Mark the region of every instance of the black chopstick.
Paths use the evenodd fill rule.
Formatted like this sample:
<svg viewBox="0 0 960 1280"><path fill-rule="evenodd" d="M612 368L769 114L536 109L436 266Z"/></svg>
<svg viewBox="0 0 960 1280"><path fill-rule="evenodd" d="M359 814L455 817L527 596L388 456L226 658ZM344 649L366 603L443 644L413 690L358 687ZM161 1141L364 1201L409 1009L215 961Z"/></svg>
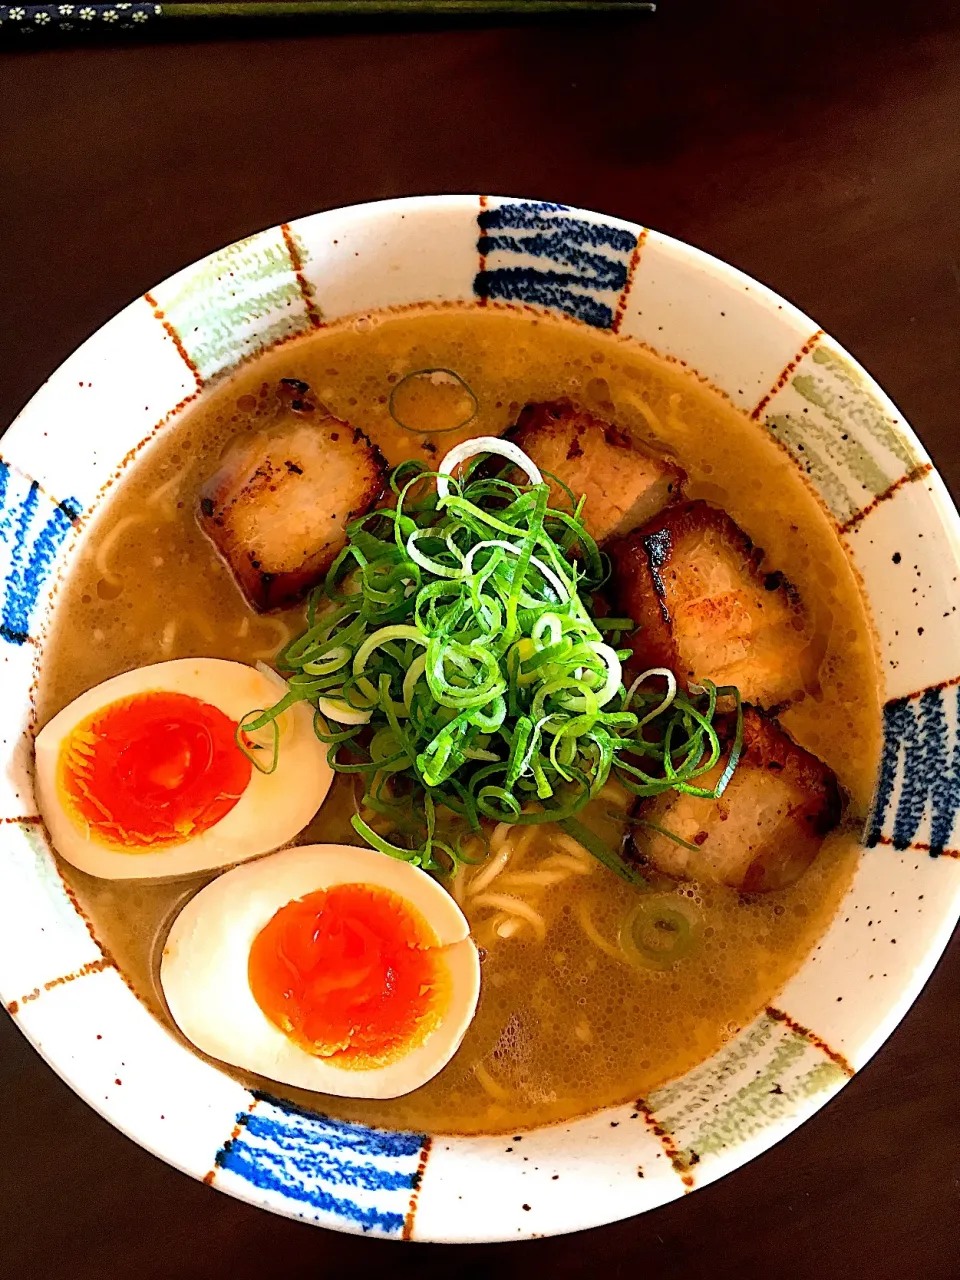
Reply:
<svg viewBox="0 0 960 1280"><path fill-rule="evenodd" d="M257 17L301 17L315 15L355 16L365 14L389 15L411 13L484 15L489 14L503 14L597 12L652 10L655 5L648 0L235 0L213 0L209 3L174 3L161 5L162 15L176 18Z"/></svg>
<svg viewBox="0 0 960 1280"><path fill-rule="evenodd" d="M161 22L182 22L210 24L248 22L261 25L278 20L317 21L321 26L324 19L356 20L366 17L489 18L535 16L564 16L582 14L631 14L655 11L653 0L212 0L208 2L146 3L141 0L119 0L115 3L73 3L17 4L0 3L0 38L8 37L95 33L102 36L123 30L142 31Z"/></svg>

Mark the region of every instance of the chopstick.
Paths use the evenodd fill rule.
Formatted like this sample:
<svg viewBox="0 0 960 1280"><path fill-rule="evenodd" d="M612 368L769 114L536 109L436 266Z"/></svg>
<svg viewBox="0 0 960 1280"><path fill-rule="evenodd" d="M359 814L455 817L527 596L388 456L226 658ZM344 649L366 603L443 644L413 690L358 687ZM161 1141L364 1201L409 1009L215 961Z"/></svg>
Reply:
<svg viewBox="0 0 960 1280"><path fill-rule="evenodd" d="M264 25L271 20L307 20L340 19L375 17L485 18L590 14L631 14L656 11L654 0L217 0L177 3L146 3L141 0L118 0L114 3L0 4L0 39L26 35L97 34L106 35L123 30L141 31L162 21L198 23L249 22Z"/></svg>
<svg viewBox="0 0 960 1280"><path fill-rule="evenodd" d="M652 11L656 6L649 0L235 0L214 1L209 3L192 2L161 4L163 16L186 18L271 16L276 17L298 17L316 15L396 14L402 13L457 14L469 15L580 12Z"/></svg>

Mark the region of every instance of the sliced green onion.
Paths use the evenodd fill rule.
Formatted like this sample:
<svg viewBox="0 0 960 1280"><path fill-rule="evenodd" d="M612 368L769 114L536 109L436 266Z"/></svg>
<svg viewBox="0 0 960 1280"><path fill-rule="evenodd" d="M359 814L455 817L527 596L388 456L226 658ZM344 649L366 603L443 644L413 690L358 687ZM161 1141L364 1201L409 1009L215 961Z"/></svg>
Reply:
<svg viewBox="0 0 960 1280"><path fill-rule="evenodd" d="M616 648L616 633L633 628L630 618L594 618L591 599L610 569L582 524L582 500L564 512L548 506L550 489L535 464L512 442L483 436L455 446L433 472L404 462L390 477L397 504L370 512L347 526L348 542L307 604L307 629L278 654L280 702L244 719L246 733L264 731L287 706L304 699L316 708L315 728L335 769L364 779L363 805L402 826L400 844L377 833L358 816L354 828L374 847L443 875L458 865L463 833L438 835L451 821L479 833L485 820L525 825L558 822L604 864L632 884L643 884L640 874L576 818L612 774L638 798L673 790L699 796L719 796L731 777L742 747L742 719L737 691L705 681L683 693L669 668L651 668L624 689L622 664L629 651ZM718 698L737 699L738 727L717 785L708 789L700 781L724 754L714 722ZM481 463L492 454L511 466L495 477ZM528 483L511 482L517 466Z"/></svg>
<svg viewBox="0 0 960 1280"><path fill-rule="evenodd" d="M238 723L235 733L235 740L239 748L259 772L268 775L276 770L279 760L279 724L276 717L266 721L264 725L259 724L260 720L266 713L262 710L255 710L246 714ZM263 733L265 728L269 730L268 738L269 747L254 739L253 733ZM265 751L269 753L265 758L261 753Z"/></svg>
<svg viewBox="0 0 960 1280"><path fill-rule="evenodd" d="M336 698L318 697L315 703L318 710L322 715L339 723L358 725L370 723L372 711L355 708L348 704L345 700Z"/></svg>
<svg viewBox="0 0 960 1280"><path fill-rule="evenodd" d="M663 970L671 968L691 952L697 939L691 909L680 909L678 898L661 895L643 895L622 923L618 939L620 946L627 958L642 967Z"/></svg>
<svg viewBox="0 0 960 1280"><path fill-rule="evenodd" d="M426 368L409 372L393 386L388 403L388 412L398 426L413 433L422 435L441 434L466 427L477 415L479 404L475 393L459 374L447 368ZM444 395L440 388L448 389L455 395L459 394L462 404L451 405L453 420L440 425L419 425L404 418L415 417L417 397L437 401Z"/></svg>
<svg viewBox="0 0 960 1280"><path fill-rule="evenodd" d="M567 818L558 823L561 829L622 879L635 886L643 886L646 882L640 872L614 852L606 843L585 825L574 818Z"/></svg>
<svg viewBox="0 0 960 1280"><path fill-rule="evenodd" d="M692 852L698 852L699 846L682 838L674 832L652 821L642 818L629 819L636 825L644 827L655 832L682 847Z"/></svg>
<svg viewBox="0 0 960 1280"><path fill-rule="evenodd" d="M528 477L530 485L537 486L543 483L542 476L535 464L520 448L509 441L496 437L477 437L452 448L440 463L437 481L437 492L442 502L450 496L449 481L456 468L472 458L492 454L496 454L513 462L523 470ZM483 512L477 511L482 518Z"/></svg>

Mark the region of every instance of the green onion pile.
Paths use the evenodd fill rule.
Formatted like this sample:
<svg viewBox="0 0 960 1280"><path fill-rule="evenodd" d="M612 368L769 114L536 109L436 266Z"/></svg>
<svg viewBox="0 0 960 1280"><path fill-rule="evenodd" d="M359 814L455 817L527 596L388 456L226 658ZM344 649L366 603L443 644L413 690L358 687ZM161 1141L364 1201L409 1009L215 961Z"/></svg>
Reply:
<svg viewBox="0 0 960 1280"><path fill-rule="evenodd" d="M363 776L363 808L383 816L397 844L382 837L358 814L352 820L356 830L372 847L444 875L467 857L468 835L483 832L483 820L522 824L558 822L620 875L639 883L637 871L575 819L612 774L635 796L651 796L672 788L695 796L718 797L730 779L740 754L742 727L737 690L707 683L682 693L671 670L652 669L624 688L621 664L631 651L617 647L633 620L595 615L592 597L608 576L608 565L582 523L583 497L565 510L548 507L550 488L528 456L508 441L483 436L454 447L434 473L405 462L390 476L395 505L373 511L347 526L348 542L308 601L307 630L279 653L276 664L288 691L274 707L245 718L238 741L247 743L295 701L308 700L316 707L315 728L334 770ZM713 721L719 697L737 701L737 729L720 779L709 789L696 781L719 763L723 748ZM499 455L513 467L493 475L490 455ZM518 467L528 482L514 483Z"/></svg>

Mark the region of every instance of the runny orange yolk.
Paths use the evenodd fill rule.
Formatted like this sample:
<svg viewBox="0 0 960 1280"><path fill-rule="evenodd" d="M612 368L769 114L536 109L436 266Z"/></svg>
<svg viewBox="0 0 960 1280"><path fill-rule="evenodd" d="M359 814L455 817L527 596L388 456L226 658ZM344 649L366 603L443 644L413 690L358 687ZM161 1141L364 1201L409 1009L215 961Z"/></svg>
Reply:
<svg viewBox="0 0 960 1280"><path fill-rule="evenodd" d="M432 930L412 904L391 891L372 884L343 884L314 892L281 907L255 938L249 956L248 974L251 991L264 1014L304 1050L343 1068L364 1069L386 1065L416 1048L439 1023L449 1003L449 973Z"/></svg>
<svg viewBox="0 0 960 1280"><path fill-rule="evenodd" d="M179 843L210 829L231 811L251 780L251 762L235 743L237 724L217 708L194 697L174 692L152 691L117 700L100 709L75 726L61 748L58 772L59 789L69 812L101 842L132 853Z"/></svg>

